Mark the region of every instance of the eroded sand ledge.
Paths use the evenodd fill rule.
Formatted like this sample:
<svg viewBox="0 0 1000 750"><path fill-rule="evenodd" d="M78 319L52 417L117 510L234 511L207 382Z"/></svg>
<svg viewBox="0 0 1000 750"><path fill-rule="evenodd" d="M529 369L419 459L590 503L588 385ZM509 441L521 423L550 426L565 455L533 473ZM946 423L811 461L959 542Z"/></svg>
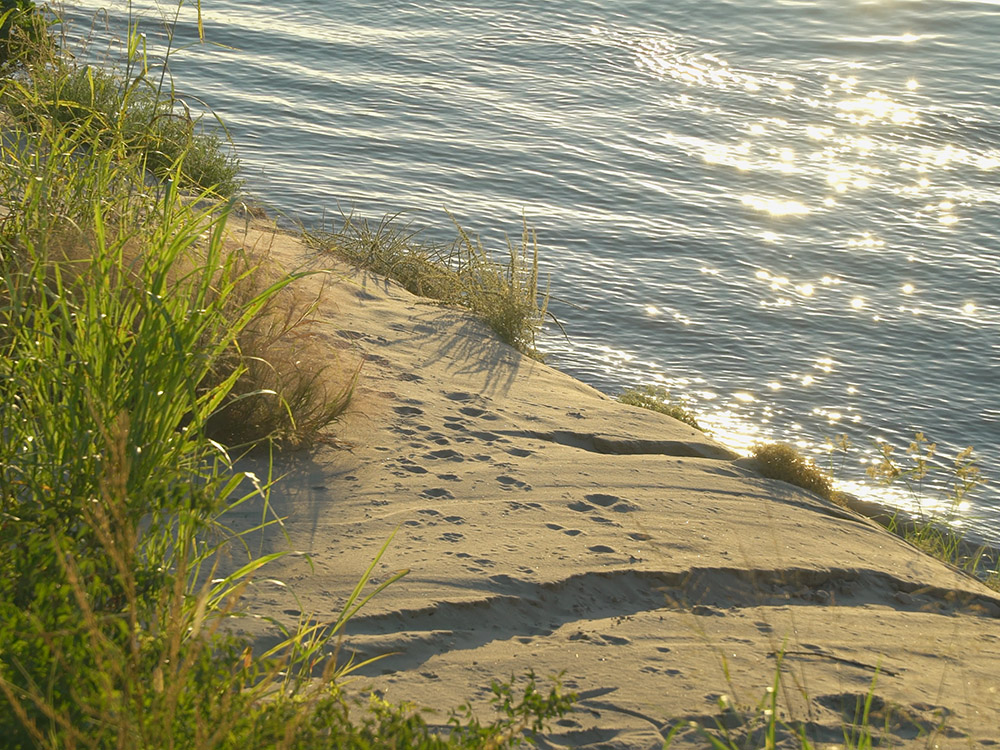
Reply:
<svg viewBox="0 0 1000 750"><path fill-rule="evenodd" d="M579 705L542 747L658 748L677 719L714 726L718 696L726 694L742 705L756 704L774 676L776 652L785 650L782 704L809 726L813 742L837 743L878 670L873 726L882 727L881 705L898 705L890 736L897 746L977 747L1000 744L1000 598L980 583L919 552L874 523L782 482L761 478L735 462L730 452L677 420L619 403L562 373L523 357L464 312L429 304L384 279L338 267L328 283L310 338L346 369L363 357L362 379L352 406L336 427L336 442L283 458L276 471L287 474L270 496L294 548L312 557L285 556L266 571L295 591L260 583L251 597L251 609L293 624L301 608L317 620L333 619L381 544L399 527L377 576L407 567L411 573L373 600L351 623L345 647L366 655L398 651L362 673L387 699L443 708L487 698L490 682L533 670L541 676L564 672L564 683L580 694ZM288 269L315 259L295 238L255 231L246 244L270 248L274 258ZM274 527L261 542L263 551L289 548L288 540ZM260 522L260 509L247 508L229 522L246 527ZM694 729L685 729L673 746L705 746Z"/></svg>

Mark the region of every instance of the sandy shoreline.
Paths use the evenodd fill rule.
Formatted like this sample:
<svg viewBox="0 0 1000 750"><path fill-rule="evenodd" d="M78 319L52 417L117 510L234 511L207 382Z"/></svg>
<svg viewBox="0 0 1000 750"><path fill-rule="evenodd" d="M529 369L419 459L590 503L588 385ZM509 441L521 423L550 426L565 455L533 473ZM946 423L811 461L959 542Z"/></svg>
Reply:
<svg viewBox="0 0 1000 750"><path fill-rule="evenodd" d="M411 573L378 596L351 622L345 648L363 655L398 652L363 671L362 684L377 688L389 699L445 708L487 698L490 681L524 673L557 674L582 696L577 708L540 746L655 748L678 719L713 727L720 694L740 705L755 705L775 675L777 653L784 652L782 702L793 717L808 724L814 742L843 742L843 726L874 685L875 707L896 706L888 732L899 746L977 747L1000 743L1000 598L976 581L921 553L874 523L782 482L761 478L710 438L668 417L621 404L558 371L519 355L466 313L427 303L384 279L338 267L330 278L309 337L343 373L364 359L357 397L335 429L335 442L282 458L272 500L289 538L273 529L260 540L261 549L308 552L280 559L265 575L288 583L288 589L260 582L251 596L251 609L292 624L303 613L320 621L333 618L380 546L399 529L376 574L408 568ZM297 239L264 232L247 243L267 247L284 267L299 267L311 256ZM237 529L260 522L260 507L228 519ZM674 746L704 746L695 728L680 732ZM255 636L270 637L261 620Z"/></svg>

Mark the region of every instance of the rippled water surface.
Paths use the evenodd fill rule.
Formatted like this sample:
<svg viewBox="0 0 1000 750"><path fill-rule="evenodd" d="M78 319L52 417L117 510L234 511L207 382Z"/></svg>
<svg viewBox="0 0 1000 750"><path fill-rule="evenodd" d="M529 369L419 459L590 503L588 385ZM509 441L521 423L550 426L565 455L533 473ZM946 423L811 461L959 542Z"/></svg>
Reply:
<svg viewBox="0 0 1000 750"><path fill-rule="evenodd" d="M217 45L185 49L170 63L181 94L206 101L227 122L244 163L251 190L307 224L345 207L370 216L402 211L433 235L450 236L444 207L495 247L520 229L522 211L537 231L557 314L570 337L551 331L540 342L551 363L610 393L638 384L661 383L732 444L780 438L819 452L831 437L846 432L858 448L837 466L842 480L860 480L876 437L904 447L918 429L937 441L945 465L963 445L976 445L985 471L1000 483L1000 12L997 0L815 0L537 1L432 2L297 0L281 4L204 0L205 33ZM1000 494L987 486L964 513L968 526L1000 542ZM176 40L194 39L194 11L183 8ZM156 4L141 7L155 29Z"/></svg>

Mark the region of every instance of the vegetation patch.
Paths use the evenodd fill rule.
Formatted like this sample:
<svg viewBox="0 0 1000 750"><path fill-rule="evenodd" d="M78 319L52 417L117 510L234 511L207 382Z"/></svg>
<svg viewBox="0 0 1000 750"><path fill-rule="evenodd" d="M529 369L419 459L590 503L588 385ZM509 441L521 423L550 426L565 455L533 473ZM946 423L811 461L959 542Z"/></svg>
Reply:
<svg viewBox="0 0 1000 750"><path fill-rule="evenodd" d="M979 578L992 589L1000 591L1000 568L996 549L970 543L956 526L968 504L969 497L986 483L972 447L966 447L955 456L950 467L937 465L934 461L938 447L921 432L917 432L901 459L896 455L893 446L884 442L876 443L877 459L869 465L867 472L869 477L884 486L902 485L918 505L925 499L930 499L934 512L921 512L916 518L903 518L896 514L889 523L888 528L928 554L951 564Z"/></svg>
<svg viewBox="0 0 1000 750"><path fill-rule="evenodd" d="M504 341L525 354L541 359L535 347L535 338L547 318L559 323L548 311L548 292L539 289L538 252L536 236L524 223L520 243L516 246L508 240L505 260L498 260L456 222L458 237L450 246L426 242L406 226L397 223L397 216L388 216L375 223L346 214L331 231L306 233L306 238L314 245L351 263L397 281L411 293L470 310L491 327Z"/></svg>
<svg viewBox="0 0 1000 750"><path fill-rule="evenodd" d="M664 750L671 748L676 740L683 739L687 744L695 741L712 750L739 750L788 748L798 750L819 750L823 748L841 748L845 750L870 750L877 747L894 746L900 737L926 737L929 748L936 736L947 735L944 722L930 723L909 715L905 710L883 700L876 692L880 675L877 670L866 692L855 695L852 700L840 696L835 707L843 716L842 740L835 745L816 737L817 722L795 716L780 698L788 699L791 691L798 692L807 706L812 702L804 687L795 680L795 687L790 686L784 675L788 669L784 664L786 652L782 649L771 654L775 661L775 672L770 684L756 702L744 704L729 695L721 695L716 700L718 714L685 722L675 723L666 736ZM728 677L728 666L723 656L723 668Z"/></svg>
<svg viewBox="0 0 1000 750"><path fill-rule="evenodd" d="M240 188L239 163L219 133L221 123L214 129L204 127L200 119L192 116L187 104L175 94L169 78L149 71L139 40L130 42L125 60L112 70L81 63L45 38L47 43L32 47L32 54L20 53L18 74L7 76L0 94L0 108L16 129L43 135L57 130L68 134L78 130L87 135L94 153L124 147L139 160L142 170L161 180L174 180L183 189L210 191L221 196L232 196ZM31 37L15 29L12 37L24 41ZM28 15L23 11L11 18L38 18L38 12ZM42 22L22 20L21 24L33 28Z"/></svg>
<svg viewBox="0 0 1000 750"><path fill-rule="evenodd" d="M840 503L844 502L842 496L834 490L832 478L792 446L780 443L754 444L750 455L756 460L758 469L762 475L768 478L781 480L805 489L825 499Z"/></svg>
<svg viewBox="0 0 1000 750"><path fill-rule="evenodd" d="M627 389L618 396L618 400L622 403L635 406L667 415L699 430L704 431L693 414L682 405L672 401L669 392L661 386L647 385L639 388Z"/></svg>

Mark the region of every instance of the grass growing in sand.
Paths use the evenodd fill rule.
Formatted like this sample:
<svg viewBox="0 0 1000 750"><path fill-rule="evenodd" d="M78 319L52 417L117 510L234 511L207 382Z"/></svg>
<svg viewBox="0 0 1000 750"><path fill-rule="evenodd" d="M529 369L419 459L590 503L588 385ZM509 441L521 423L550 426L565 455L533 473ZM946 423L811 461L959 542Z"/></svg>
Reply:
<svg viewBox="0 0 1000 750"><path fill-rule="evenodd" d="M817 466L793 447L782 443L769 443L767 444L756 444L752 447L751 456L756 460L758 469L763 476L787 482L803 488L828 500L839 501L838 493L834 490L832 477Z"/></svg>
<svg viewBox="0 0 1000 750"><path fill-rule="evenodd" d="M330 231L306 233L306 238L314 245L352 263L397 281L414 294L469 309L490 326L504 341L525 354L540 359L535 347L535 337L548 317L555 320L548 311L548 293L539 288L537 237L524 222L519 245L507 240L506 260L499 260L452 218L458 233L456 240L449 245L426 242L404 225L398 225L396 216L388 216L375 223L346 214Z"/></svg>
<svg viewBox="0 0 1000 750"><path fill-rule="evenodd" d="M892 446L884 442L876 443L878 457L866 470L869 477L884 486L903 485L915 500L926 497L933 479L940 490L934 508L943 509L933 513L923 513L912 519L893 518L888 527L923 551L980 578L994 590L1000 591L1000 572L994 550L968 542L954 524L968 506L968 498L985 483L972 446L966 447L955 456L949 469L936 467L932 462L938 448L923 433L917 432L907 449L905 458L898 459Z"/></svg>
<svg viewBox="0 0 1000 750"><path fill-rule="evenodd" d="M953 525L971 494L986 481L982 476L972 447L967 447L956 456L950 470L937 468L930 462L936 451L936 445L928 441L923 433L917 433L906 452L907 459L898 460L892 446L883 442L877 444L878 458L867 469L869 477L884 486L903 485L916 503L927 493L924 481L937 473L938 485L946 487L933 507L944 508L945 512L925 513L913 518L895 514L888 521L887 528L926 553L977 577L992 589L1000 591L1000 574L994 552L985 546L970 543ZM751 453L762 476L788 482L845 507L849 505L846 495L834 489L834 478L793 447L786 444L755 444ZM851 446L845 435L837 439L837 448L848 452Z"/></svg>
<svg viewBox="0 0 1000 750"><path fill-rule="evenodd" d="M672 401L669 392L661 386L646 385L638 388L627 389L618 395L618 400L622 403L661 413L683 422L697 429L702 430L694 415L682 405Z"/></svg>
<svg viewBox="0 0 1000 750"><path fill-rule="evenodd" d="M892 745L892 730L907 727L919 735L924 735L930 748L935 736L944 729L943 723L928 732L907 720L905 713L885 704L876 695L879 673L875 674L865 695L857 698L853 706L844 705L844 724L841 729L843 736L833 743L816 739L811 730L809 721L794 718L782 704L782 696L788 688L783 672L784 651L775 653L775 670L772 680L755 703L742 705L726 694L717 699L718 714L713 718L711 727L693 722L675 724L667 734L663 748L668 750L676 738L683 736L687 740L698 737L709 750L776 750L780 747L801 750L819 750L824 747L840 750L863 750ZM810 701L807 692L800 686L798 690L806 704Z"/></svg>
<svg viewBox="0 0 1000 750"><path fill-rule="evenodd" d="M282 367L282 337L300 323L303 311L283 297L297 276L270 273L245 252L226 244L230 158L183 121L174 129L176 102L148 66L136 26L127 30L123 68L112 73L81 66L46 37L20 36L16 25L0 80L0 365L0 497L0 736L7 748L173 748L508 747L567 710L571 700L555 686L543 691L532 676L522 687L496 685L497 720L483 723L460 708L443 728L412 707L358 702L343 694L341 680L359 665L337 660L336 637L346 621L402 572L376 586L368 584L380 551L333 622L301 626L264 654L229 633L227 623L240 614L240 596L256 573L278 555L250 556L230 574L218 568L222 550L239 546L219 520L225 512L250 501L267 503L270 483L234 470L229 451L250 441L302 442L330 421L351 394L322 392L313 376ZM215 164L212 170L191 170L197 160Z"/></svg>

